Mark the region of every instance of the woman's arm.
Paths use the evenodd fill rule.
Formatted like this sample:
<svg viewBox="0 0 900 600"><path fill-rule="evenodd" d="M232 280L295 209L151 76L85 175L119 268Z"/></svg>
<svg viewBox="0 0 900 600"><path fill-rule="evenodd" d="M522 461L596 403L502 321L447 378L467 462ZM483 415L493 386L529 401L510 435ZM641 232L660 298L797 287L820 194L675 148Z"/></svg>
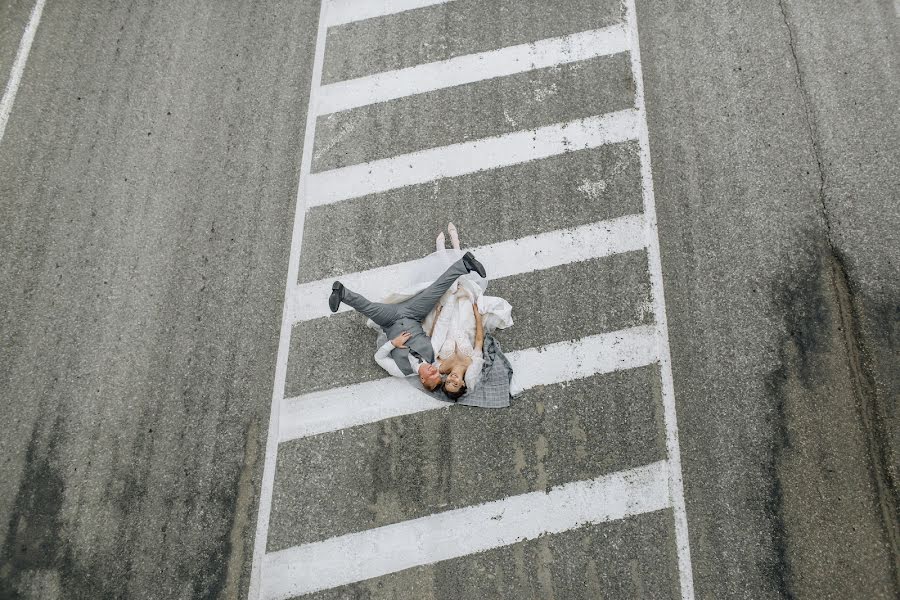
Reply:
<svg viewBox="0 0 900 600"><path fill-rule="evenodd" d="M435 314L433 319L431 328L428 334L429 337L433 336L434 330L437 324L443 305L439 303L435 309Z"/></svg>
<svg viewBox="0 0 900 600"><path fill-rule="evenodd" d="M483 321L477 303L472 303L476 326L475 331L475 338L474 349L479 352L482 350L483 346L484 338Z"/></svg>

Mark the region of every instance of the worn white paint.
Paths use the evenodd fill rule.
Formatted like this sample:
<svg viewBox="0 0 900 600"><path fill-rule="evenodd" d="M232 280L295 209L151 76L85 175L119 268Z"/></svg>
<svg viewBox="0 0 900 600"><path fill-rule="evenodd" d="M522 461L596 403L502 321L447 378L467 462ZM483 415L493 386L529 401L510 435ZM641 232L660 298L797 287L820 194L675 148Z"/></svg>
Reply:
<svg viewBox="0 0 900 600"><path fill-rule="evenodd" d="M283 600L300 595L368 579L422 565L426 565L573 529L592 523L599 523L660 510L669 506L667 462L661 461L585 481L573 482L552 488L549 492L533 492L419 518L270 553L265 558L263 599L268 600Z"/></svg>
<svg viewBox="0 0 900 600"><path fill-rule="evenodd" d="M311 436L375 422L390 418L431 410L450 407L448 403L437 400L421 391L408 381L393 376L382 379L307 394L285 399L281 411L280 442Z"/></svg>
<svg viewBox="0 0 900 600"><path fill-rule="evenodd" d="M31 48L46 0L37 0L30 14L29 20L23 33L3 96L0 100L0 142L2 142L5 130Z"/></svg>
<svg viewBox="0 0 900 600"><path fill-rule="evenodd" d="M326 14L327 19L326 26L329 27L382 16L404 12L409 10L447 3L454 0L326 0L328 7Z"/></svg>
<svg viewBox="0 0 900 600"><path fill-rule="evenodd" d="M635 107L640 116L639 144L640 150L643 202L645 219L649 273L651 281L651 293L653 310L659 338L659 355L664 422L666 431L666 442L669 465L669 490L672 500L682 600L693 600L694 594L692 571L684 496L673 379L657 225L642 71L636 12L634 0L625 0L626 16L632 72L635 84Z"/></svg>
<svg viewBox="0 0 900 600"><path fill-rule="evenodd" d="M646 243L646 230L642 215L631 215L574 228L547 232L470 249L484 265L490 278L497 279L644 248ZM372 300L378 301L395 289L398 281L407 281L416 269L416 260L340 276L339 278L346 287ZM288 298L288 311L295 322L324 317L332 315L327 303L335 277L297 285ZM350 311L350 307L342 305L340 312Z"/></svg>
<svg viewBox="0 0 900 600"><path fill-rule="evenodd" d="M589 31L453 58L326 85L321 88L317 105L318 114L323 115L426 92L515 74L531 70L556 66L627 51L626 31L623 25L615 25L602 29Z"/></svg>
<svg viewBox="0 0 900 600"><path fill-rule="evenodd" d="M656 362L658 343L656 328L652 326L638 326L632 328L585 337L577 340L556 343L512 353L509 358L514 370L510 391L515 394L532 387L575 380L598 374L635 368Z"/></svg>
<svg viewBox="0 0 900 600"><path fill-rule="evenodd" d="M265 460L260 492L251 576L248 594L249 600L258 600L260 594L262 562L265 555L277 459L280 410L284 393L292 324L291 316L287 304L298 277L299 264L306 211L308 175L311 167L316 118L312 111L308 111L302 153L291 243L285 288L285 305L283 309L265 454ZM323 1L320 10L310 88L310 102L314 102L320 86L324 58L328 2Z"/></svg>
<svg viewBox="0 0 900 600"><path fill-rule="evenodd" d="M448 403L433 399L404 379L388 377L383 379L308 394L283 400L280 424L280 442L361 425L399 416L448 407ZM539 385L549 385L584 378L589 376L645 366L657 362L657 340L655 327L640 326L622 330L510 353L507 356L515 370L511 390L516 394Z"/></svg>
<svg viewBox="0 0 900 600"><path fill-rule="evenodd" d="M639 131L639 115L634 109L620 111L528 130L435 148L311 174L308 179L308 208L324 205L383 191L525 162L583 149L636 139Z"/></svg>

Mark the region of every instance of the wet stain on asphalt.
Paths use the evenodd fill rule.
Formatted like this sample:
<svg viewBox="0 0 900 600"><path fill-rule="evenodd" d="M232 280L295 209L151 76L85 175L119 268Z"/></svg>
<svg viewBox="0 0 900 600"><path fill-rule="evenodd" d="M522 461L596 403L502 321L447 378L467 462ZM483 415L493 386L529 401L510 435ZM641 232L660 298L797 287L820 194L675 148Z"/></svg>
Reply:
<svg viewBox="0 0 900 600"><path fill-rule="evenodd" d="M25 470L9 523L9 532L2 550L2 566L0 570L0 597L12 599L22 597L22 590L27 588L29 578L46 569L59 569L66 558L65 545L60 514L64 498L64 480L56 467L58 440L58 432L54 431L47 440L42 440L39 428L35 426L26 454Z"/></svg>
<svg viewBox="0 0 900 600"><path fill-rule="evenodd" d="M881 559L894 564L894 588L900 590L897 574L898 496L886 426L884 399L878 394L867 347L860 323L862 300L856 297L844 258L829 245L808 235L808 252L792 256L787 270L773 290L775 307L782 316L784 333L777 355L778 367L767 377L772 400L773 443L769 471L771 482L767 503L775 554L769 569L781 596L792 600L812 577L819 578L828 561L843 560L839 557L856 543L885 549ZM847 547L831 548L810 525L810 515L830 516L834 502L858 506L860 494L868 497L865 520L872 524L869 539L862 536L845 542ZM851 448L857 448L863 472L839 473L832 456L849 437L852 441ZM877 320L897 319L893 310L870 312ZM896 323L883 322L876 328L889 332L897 329ZM865 568L858 563L855 569L861 572ZM826 523L817 523L818 527L831 527ZM847 577L836 572L831 577Z"/></svg>

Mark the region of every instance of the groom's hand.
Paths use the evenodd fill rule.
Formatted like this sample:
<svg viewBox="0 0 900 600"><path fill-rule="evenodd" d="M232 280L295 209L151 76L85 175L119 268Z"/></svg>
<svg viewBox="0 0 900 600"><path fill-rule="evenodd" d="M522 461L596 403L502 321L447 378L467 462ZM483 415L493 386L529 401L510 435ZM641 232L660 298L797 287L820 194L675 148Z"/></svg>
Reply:
<svg viewBox="0 0 900 600"><path fill-rule="evenodd" d="M411 335L409 332L403 332L392 340L391 341L392 345L396 348L406 348L405 343L410 339Z"/></svg>

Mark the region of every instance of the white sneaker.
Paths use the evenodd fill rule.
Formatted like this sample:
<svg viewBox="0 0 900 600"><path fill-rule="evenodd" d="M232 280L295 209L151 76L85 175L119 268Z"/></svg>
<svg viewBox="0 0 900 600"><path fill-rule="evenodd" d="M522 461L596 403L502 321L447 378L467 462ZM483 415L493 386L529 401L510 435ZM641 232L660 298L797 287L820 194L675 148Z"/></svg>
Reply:
<svg viewBox="0 0 900 600"><path fill-rule="evenodd" d="M448 224L448 231L450 236L452 247L457 250L461 250L459 237L457 229L452 222Z"/></svg>

